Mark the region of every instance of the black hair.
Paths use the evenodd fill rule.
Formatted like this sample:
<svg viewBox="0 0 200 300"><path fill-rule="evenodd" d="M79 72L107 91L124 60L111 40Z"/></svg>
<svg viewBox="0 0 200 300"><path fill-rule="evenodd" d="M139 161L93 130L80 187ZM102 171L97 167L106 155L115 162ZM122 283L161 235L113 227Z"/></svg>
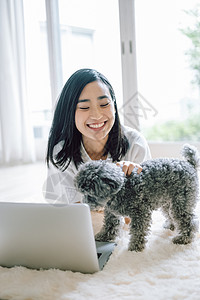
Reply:
<svg viewBox="0 0 200 300"><path fill-rule="evenodd" d="M57 103L49 135L46 160L49 168L49 161L56 167L64 171L69 165L72 160L77 168L81 162L83 162L81 155L81 147L82 135L75 126L75 114L78 100L83 89L87 84L96 81L102 81L108 88L113 101L114 101L115 111L115 121L108 138L104 151L104 155L110 154L112 158L113 162L118 161L124 156L128 149L129 145L128 141L122 130L118 113L114 90L105 76L93 69L81 69L72 74L65 84L62 90ZM54 148L60 141L61 149L56 155L54 152Z"/></svg>

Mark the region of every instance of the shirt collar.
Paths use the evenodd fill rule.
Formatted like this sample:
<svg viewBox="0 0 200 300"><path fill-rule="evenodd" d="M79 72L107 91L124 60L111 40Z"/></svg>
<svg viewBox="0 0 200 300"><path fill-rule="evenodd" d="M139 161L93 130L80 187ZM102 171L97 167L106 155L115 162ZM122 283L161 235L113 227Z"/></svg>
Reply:
<svg viewBox="0 0 200 300"><path fill-rule="evenodd" d="M90 161L91 161L91 159L86 150L85 149L85 148L82 142L81 143L81 156L84 163ZM107 161L112 161L112 158L109 152L106 160Z"/></svg>

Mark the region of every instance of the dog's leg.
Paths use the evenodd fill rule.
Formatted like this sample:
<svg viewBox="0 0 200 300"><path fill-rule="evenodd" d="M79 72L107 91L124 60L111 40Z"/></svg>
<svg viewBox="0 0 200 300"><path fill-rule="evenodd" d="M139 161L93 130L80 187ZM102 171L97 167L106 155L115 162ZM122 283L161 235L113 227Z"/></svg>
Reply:
<svg viewBox="0 0 200 300"><path fill-rule="evenodd" d="M167 202L167 203L163 205L161 209L162 209L163 214L166 218L166 220L163 226L165 229L169 229L173 231L174 231L175 227L172 217L170 214L170 207L171 203L169 202Z"/></svg>
<svg viewBox="0 0 200 300"><path fill-rule="evenodd" d="M176 201L173 201L172 206L172 213L177 225L177 229L179 230L179 235L173 238L173 243L178 244L186 244L191 243L194 237L194 235L196 231L196 227L194 221L193 223L194 213L193 215L194 208L191 200L194 195L190 195L186 194L187 195L182 195L182 197L177 197Z"/></svg>
<svg viewBox="0 0 200 300"><path fill-rule="evenodd" d="M117 217L105 208L104 215L104 219L102 228L99 233L98 232L95 236L95 240L100 241L113 241L118 234L120 226L120 221L119 217Z"/></svg>
<svg viewBox="0 0 200 300"><path fill-rule="evenodd" d="M196 233L196 229L195 225L192 220L193 219L192 215L185 213L184 215L184 213L180 216L185 220L179 221L181 220L177 221L178 226L177 226L179 230L179 234L173 238L173 243L176 244L186 244L191 243L194 237L195 231Z"/></svg>
<svg viewBox="0 0 200 300"><path fill-rule="evenodd" d="M143 250L145 247L145 246L147 239L147 235L148 235L151 224L151 213L150 211L140 210L136 210L138 211L133 211L134 214L131 216L130 233L130 238L128 251L134 251L138 252Z"/></svg>

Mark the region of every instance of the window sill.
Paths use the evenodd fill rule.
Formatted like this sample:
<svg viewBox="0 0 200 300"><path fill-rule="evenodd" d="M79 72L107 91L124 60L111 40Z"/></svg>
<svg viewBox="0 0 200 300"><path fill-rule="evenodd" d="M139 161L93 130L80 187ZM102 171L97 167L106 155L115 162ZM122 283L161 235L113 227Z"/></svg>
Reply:
<svg viewBox="0 0 200 300"><path fill-rule="evenodd" d="M151 151L152 157L153 158L164 157L168 157L181 158L181 152L180 154L183 145L187 143L186 140L182 142L148 142ZM200 153L200 142L188 142L189 145L190 144L196 147L199 151Z"/></svg>

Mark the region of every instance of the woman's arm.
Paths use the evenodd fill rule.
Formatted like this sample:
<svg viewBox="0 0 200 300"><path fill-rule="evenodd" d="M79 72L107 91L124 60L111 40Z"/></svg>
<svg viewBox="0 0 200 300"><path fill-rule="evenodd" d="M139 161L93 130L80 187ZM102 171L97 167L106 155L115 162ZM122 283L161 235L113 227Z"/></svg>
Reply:
<svg viewBox="0 0 200 300"><path fill-rule="evenodd" d="M122 161L116 163L119 167L120 166L126 175L130 175L133 170L136 169L139 174L142 170L142 167L139 165L144 161L150 159L151 159L151 155L149 147L146 140L141 133L140 133L136 130L132 129L128 127L124 127L124 133L126 136L128 140L129 144L129 148L127 152Z"/></svg>

